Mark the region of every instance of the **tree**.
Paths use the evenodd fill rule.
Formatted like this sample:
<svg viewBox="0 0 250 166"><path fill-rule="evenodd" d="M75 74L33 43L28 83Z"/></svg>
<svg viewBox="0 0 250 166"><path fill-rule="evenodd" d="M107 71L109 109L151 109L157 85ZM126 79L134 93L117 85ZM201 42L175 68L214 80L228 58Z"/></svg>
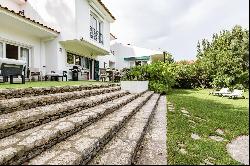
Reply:
<svg viewBox="0 0 250 166"><path fill-rule="evenodd" d="M160 62L164 62L164 55L162 54L157 54L150 56L152 57L152 61L153 63ZM174 63L174 59L172 54L167 52L166 55L165 59L166 57L166 63Z"/></svg>
<svg viewBox="0 0 250 166"><path fill-rule="evenodd" d="M221 87L225 86L230 87L240 84L245 87L249 87L249 70L248 72L249 64L249 31L244 29L240 26L236 25L231 31L225 30L222 31L218 34L214 34L211 42L205 39L202 40L202 44L198 43L197 48L198 67L201 73L203 73L206 80L211 80L211 85L217 87Z"/></svg>

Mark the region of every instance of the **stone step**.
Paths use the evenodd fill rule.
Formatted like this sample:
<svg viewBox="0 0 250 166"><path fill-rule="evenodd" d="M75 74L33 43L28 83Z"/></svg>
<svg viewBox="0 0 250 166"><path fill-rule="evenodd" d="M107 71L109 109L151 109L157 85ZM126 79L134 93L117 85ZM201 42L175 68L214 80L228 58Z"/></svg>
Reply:
<svg viewBox="0 0 250 166"><path fill-rule="evenodd" d="M41 107L34 108L26 110L19 111L7 114L0 115L0 138L3 138L15 133L29 129L33 127L38 126L42 124L47 123L56 119L60 118L65 117L68 115L75 113L84 109L96 106L104 102L110 101L128 94L128 92L121 91L117 91L115 92L98 95L85 98L73 100Z"/></svg>
<svg viewBox="0 0 250 166"><path fill-rule="evenodd" d="M92 165L132 165L134 162L135 157L139 146L143 138L150 120L157 105L158 100L160 96L159 94L154 94L152 97L131 119L107 145L87 164Z"/></svg>
<svg viewBox="0 0 250 166"><path fill-rule="evenodd" d="M69 92L78 91L95 89L106 88L110 87L117 86L117 84L103 84L99 85L89 85L71 86L64 86L46 87L31 88L15 89L0 89L0 100L4 100L13 98L17 98L34 96L45 95L59 93Z"/></svg>
<svg viewBox="0 0 250 166"><path fill-rule="evenodd" d="M167 165L167 154L166 137L167 133L166 131L167 127L166 116L166 104L167 106L166 100L166 96L161 96L154 114L146 132L145 136L139 148L140 149L137 154L136 159L134 164L137 165Z"/></svg>
<svg viewBox="0 0 250 166"><path fill-rule="evenodd" d="M118 109L137 98L142 94L130 94L108 102L95 107L80 111L80 112L56 120L28 130L18 133L0 140L0 164L20 164L34 157L55 144L74 134L95 122L107 115Z"/></svg>
<svg viewBox="0 0 250 166"><path fill-rule="evenodd" d="M21 111L21 110L34 108L36 107L49 105L67 101L69 100L73 100L91 96L107 93L117 91L121 89L120 87L116 86L117 87L113 87L105 88L88 90L69 92L52 94L46 95L36 96L17 98L8 99L4 100L0 100L0 115L17 111Z"/></svg>
<svg viewBox="0 0 250 166"><path fill-rule="evenodd" d="M74 135L59 143L54 146L28 162L23 164L34 165L62 165L85 164L111 139L123 126L148 100L152 96L153 92L146 92L145 94L129 103L123 107L105 117L104 118L80 131Z"/></svg>

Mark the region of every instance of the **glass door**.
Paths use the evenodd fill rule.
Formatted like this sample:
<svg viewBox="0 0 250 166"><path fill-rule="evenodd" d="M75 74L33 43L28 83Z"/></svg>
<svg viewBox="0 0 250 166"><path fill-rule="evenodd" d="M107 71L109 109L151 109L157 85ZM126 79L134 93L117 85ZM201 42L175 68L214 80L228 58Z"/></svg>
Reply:
<svg viewBox="0 0 250 166"><path fill-rule="evenodd" d="M20 60L22 60L26 62L26 65L25 74L28 78L28 73L27 73L29 66L30 68L29 61L29 49L25 48L22 48L21 46L20 51Z"/></svg>

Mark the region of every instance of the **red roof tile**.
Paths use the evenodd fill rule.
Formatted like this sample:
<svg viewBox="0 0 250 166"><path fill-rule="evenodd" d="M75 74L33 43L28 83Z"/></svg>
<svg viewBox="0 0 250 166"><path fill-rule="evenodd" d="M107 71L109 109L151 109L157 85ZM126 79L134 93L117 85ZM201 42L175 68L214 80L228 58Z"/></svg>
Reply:
<svg viewBox="0 0 250 166"><path fill-rule="evenodd" d="M0 5L0 8L10 12L16 15L25 19L29 21L37 24L43 27L55 32L59 34L61 32L58 32L58 31L43 24L38 22L39 21L36 21L30 18L15 12L14 10L11 10L6 7L4 7Z"/></svg>
<svg viewBox="0 0 250 166"><path fill-rule="evenodd" d="M109 10L104 4L101 0L98 0L98 1L109 14L115 21L116 19Z"/></svg>

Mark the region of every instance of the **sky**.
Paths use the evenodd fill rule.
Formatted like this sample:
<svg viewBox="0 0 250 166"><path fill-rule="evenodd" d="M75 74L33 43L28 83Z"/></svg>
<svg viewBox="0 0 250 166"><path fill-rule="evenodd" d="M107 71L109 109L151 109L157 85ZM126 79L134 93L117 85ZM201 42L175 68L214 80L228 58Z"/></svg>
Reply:
<svg viewBox="0 0 250 166"><path fill-rule="evenodd" d="M236 25L240 25L244 28L249 29L249 0L102 0L111 12L116 18L115 22L111 24L111 33L115 35L120 42L146 48L165 51L169 52L173 55L175 60L194 60L196 56L196 48L198 40L205 39L211 39L212 35L224 29L230 30Z"/></svg>

